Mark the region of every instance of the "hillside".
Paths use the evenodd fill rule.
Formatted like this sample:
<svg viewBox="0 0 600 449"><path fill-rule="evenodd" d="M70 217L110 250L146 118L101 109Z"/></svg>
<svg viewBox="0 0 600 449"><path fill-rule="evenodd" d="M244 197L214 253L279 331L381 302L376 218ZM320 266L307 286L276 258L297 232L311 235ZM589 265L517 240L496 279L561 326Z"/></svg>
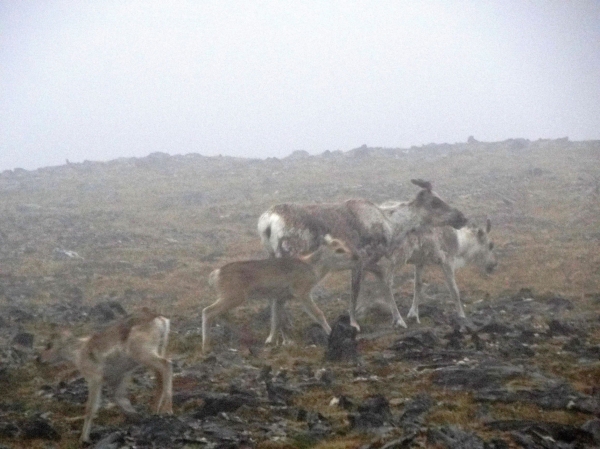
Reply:
<svg viewBox="0 0 600 449"><path fill-rule="evenodd" d="M19 170L0 172L0 383L6 392L0 400L0 441L8 447L74 447L82 422L68 419L82 413L85 390L64 371L38 365L34 359L54 324L67 325L82 333L99 327L121 312L148 306L172 318L171 352L175 365L175 416L167 421L144 421L153 429L170 428L188 436L180 440L140 442L143 426L127 424L115 409L101 411L94 423L96 441L113 434L121 447L320 447L470 447L455 442L464 438L477 447L551 447L595 447L600 435L600 379L600 142L572 142L566 139L529 141L517 139L494 143L434 144L406 149L361 147L347 152L328 152L315 156L299 151L286 158L265 160L154 153L147 157L64 165L32 171ZM200 353L201 310L215 300L206 280L210 271L229 261L265 257L256 230L257 217L272 204L284 202L329 202L359 197L381 202L390 199L410 200L417 193L410 178L426 178L447 202L463 211L473 223L483 224L489 216L499 265L493 276L483 276L474 268L459 270L457 280L467 311L478 331L456 325L453 307L438 268L426 271L427 297L420 325L410 320L408 329L392 329L389 313L370 309L361 318L360 361L336 363L323 361L324 347L306 344L310 320L296 304L289 304L294 347L262 348L268 331L267 302L258 300L231 313L215 328L216 352L206 357ZM347 308L349 273L337 273L326 279L316 293L330 323ZM214 416L201 415L210 394L232 395L233 384L253 397L236 409ZM381 425L364 424L359 405L379 394L388 402ZM408 268L395 285L399 310L406 317L413 291ZM264 378L271 375L291 390L290 398L274 402L265 390ZM479 370L491 380L483 387L462 383L451 376L461 369ZM141 373L132 389L137 409L146 410L150 377ZM61 438L51 443L26 433L28 428L41 419ZM569 398L566 402L535 400L537 393L560 398L559 390ZM461 342L451 355L444 353L453 331ZM427 404L414 423L406 418L421 401ZM409 337L420 344L417 353L405 351ZM347 408L330 405L331 398L350 400ZM378 296L368 283L363 296ZM324 368L327 382L313 375ZM499 324L495 331L485 328L491 322ZM422 339L434 335L433 347ZM536 432L555 440L536 439Z"/></svg>

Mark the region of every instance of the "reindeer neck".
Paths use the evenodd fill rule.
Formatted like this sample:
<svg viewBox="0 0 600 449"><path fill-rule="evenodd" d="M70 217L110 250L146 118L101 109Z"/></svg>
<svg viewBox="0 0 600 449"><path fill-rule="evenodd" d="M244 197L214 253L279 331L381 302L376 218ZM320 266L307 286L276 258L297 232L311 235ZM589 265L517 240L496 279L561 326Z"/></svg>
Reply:
<svg viewBox="0 0 600 449"><path fill-rule="evenodd" d="M73 338L65 348L63 353L63 357L68 361L79 367L79 361L82 355L84 348L90 339L90 337L82 337L80 338Z"/></svg>
<svg viewBox="0 0 600 449"><path fill-rule="evenodd" d="M417 228L421 225L421 219L412 206L408 203L398 207L391 220L393 224L393 230L394 239L397 241L404 238L408 232Z"/></svg>
<svg viewBox="0 0 600 449"><path fill-rule="evenodd" d="M458 255L462 257L468 258L472 256L477 250L477 237L474 230L468 227L461 228L463 229L456 230L457 239L458 243Z"/></svg>
<svg viewBox="0 0 600 449"><path fill-rule="evenodd" d="M309 265L312 271L317 278L317 279L321 279L327 274L329 270L321 263L322 255L322 247L313 252L307 255L299 257L301 261Z"/></svg>

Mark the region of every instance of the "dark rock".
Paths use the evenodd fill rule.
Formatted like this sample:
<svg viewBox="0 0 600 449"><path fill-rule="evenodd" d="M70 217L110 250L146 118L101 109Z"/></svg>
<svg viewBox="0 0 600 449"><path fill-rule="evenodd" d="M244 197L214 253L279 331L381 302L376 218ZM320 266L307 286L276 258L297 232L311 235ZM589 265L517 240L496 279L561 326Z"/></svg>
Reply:
<svg viewBox="0 0 600 449"><path fill-rule="evenodd" d="M101 323L106 323L125 316L127 315L126 311L122 307L119 302L112 300L109 301L101 302L97 304L90 309L89 316L94 320Z"/></svg>
<svg viewBox="0 0 600 449"><path fill-rule="evenodd" d="M60 440L61 436L58 432L47 420L40 417L35 417L23 423L21 427L22 434L22 438L27 439L40 439L56 441Z"/></svg>
<svg viewBox="0 0 600 449"><path fill-rule="evenodd" d="M428 429L427 434L427 440L428 444L450 449L485 449L484 441L478 436L472 433L463 431L463 430L455 426L451 425Z"/></svg>
<svg viewBox="0 0 600 449"><path fill-rule="evenodd" d="M57 386L53 395L59 400L78 404L82 404L86 402L88 393L87 383L83 377L80 377L70 382L61 381Z"/></svg>
<svg viewBox="0 0 600 449"><path fill-rule="evenodd" d="M218 441L219 443L216 447L225 449L227 448L236 449L241 447L246 444L247 438L244 437L230 425L222 425L218 422L209 420L202 423L201 429L205 434L210 436L214 440Z"/></svg>
<svg viewBox="0 0 600 449"><path fill-rule="evenodd" d="M267 380L266 384L267 394L269 401L275 404L285 405L290 403L292 396L299 393L297 390L286 386L280 383L273 383Z"/></svg>
<svg viewBox="0 0 600 449"><path fill-rule="evenodd" d="M331 425L325 417L319 413L313 412L308 414L307 419L307 423L309 431L310 436L315 440L319 440L327 437L331 435L332 430Z"/></svg>
<svg viewBox="0 0 600 449"><path fill-rule="evenodd" d="M431 329L420 329L408 333L394 343L390 348L398 353L401 359L412 360L422 360L430 358L434 349L441 346L439 339Z"/></svg>
<svg viewBox="0 0 600 449"><path fill-rule="evenodd" d="M355 405L353 401L348 396L342 395L339 398L339 404L338 402L339 407L340 407L346 410L351 410Z"/></svg>
<svg viewBox="0 0 600 449"><path fill-rule="evenodd" d="M443 337L448 340L446 347L449 349L460 350L463 346L463 335L460 330L460 326L455 326L452 332Z"/></svg>
<svg viewBox="0 0 600 449"><path fill-rule="evenodd" d="M572 301L562 297L558 296L554 296L549 298L544 299L543 302L549 307L551 312L556 313L565 310L572 310L574 306L573 305Z"/></svg>
<svg viewBox="0 0 600 449"><path fill-rule="evenodd" d="M490 439L492 440L487 441L484 445L485 449L510 449L509 443L501 439L495 438Z"/></svg>
<svg viewBox="0 0 600 449"><path fill-rule="evenodd" d="M482 326L478 331L479 333L498 334L504 335L508 334L513 331L513 328L503 323L500 323L496 321L494 321Z"/></svg>
<svg viewBox="0 0 600 449"><path fill-rule="evenodd" d="M31 321L35 319L35 315L22 309L16 307L12 307L9 311L8 313L9 317L13 319L16 322L22 322Z"/></svg>
<svg viewBox="0 0 600 449"><path fill-rule="evenodd" d="M428 394L419 394L407 403L403 412L398 421L399 426L401 427L406 435L416 435L424 421L425 415L430 409L434 403L433 399Z"/></svg>
<svg viewBox="0 0 600 449"><path fill-rule="evenodd" d="M589 345L578 337L574 337L564 344L562 350L571 352L581 357L592 359L600 359L600 345L591 346Z"/></svg>
<svg viewBox="0 0 600 449"><path fill-rule="evenodd" d="M492 390L483 390L475 395L477 400L510 403L519 402L532 403L542 408L550 410L573 410L589 414L600 413L600 399L593 397L584 395L576 391L569 385L565 383L561 383L556 385L552 385L544 389L538 389L511 391L502 389Z"/></svg>
<svg viewBox="0 0 600 449"><path fill-rule="evenodd" d="M139 423L132 426L128 431L129 437L135 441L137 447L160 448L175 447L174 443L183 439L191 430L190 426L177 416L171 415L153 415L146 418Z"/></svg>
<svg viewBox="0 0 600 449"><path fill-rule="evenodd" d="M583 424L584 425L580 428L583 430L590 433L591 434L593 438L595 443L600 446L600 419L592 419Z"/></svg>
<svg viewBox="0 0 600 449"><path fill-rule="evenodd" d="M358 349L356 340L357 330L350 325L350 319L348 314L342 314L333 325L331 334L329 336L327 349L325 353L325 359L329 361L350 361L358 359Z"/></svg>
<svg viewBox="0 0 600 449"><path fill-rule="evenodd" d="M580 447L584 444L587 445L595 443L593 434L582 428L555 422L524 420L501 420L486 423L486 426L494 430L509 431L515 440L525 447L540 447L544 448L548 446L538 446L543 441L549 442L552 441L577 445L568 447ZM567 447L565 446L550 446L548 447Z"/></svg>
<svg viewBox="0 0 600 449"><path fill-rule="evenodd" d="M11 422L0 422L0 437L7 438L12 438L16 437L19 433L20 429L19 428L15 423Z"/></svg>
<svg viewBox="0 0 600 449"><path fill-rule="evenodd" d="M358 413L350 413L348 416L351 428L355 429L367 429L376 427L380 427L386 424L389 424L392 419L392 415L390 410L389 403L385 397L381 395L376 395L366 399L358 408Z"/></svg>
<svg viewBox="0 0 600 449"><path fill-rule="evenodd" d="M287 372L283 371L276 376L272 376L271 371L272 373L271 365L263 367L259 376L259 380L264 380L268 398L271 403L281 405L286 405L290 403L292 397L300 392L297 389L286 385L287 379Z"/></svg>
<svg viewBox="0 0 600 449"><path fill-rule="evenodd" d="M406 449L414 446L412 444L415 438L415 435L410 435L386 443L380 447L379 444L368 446L369 449L373 448L373 449L377 448L382 449Z"/></svg>
<svg viewBox="0 0 600 449"><path fill-rule="evenodd" d="M19 332L19 333L15 335L12 341L12 344L17 345L19 345L29 349L33 348L34 339L34 335L28 332Z"/></svg>
<svg viewBox="0 0 600 449"><path fill-rule="evenodd" d="M558 320L554 319L549 322L548 325L549 326L548 333L551 337L564 335L568 336L577 333L577 329L570 324L562 322Z"/></svg>
<svg viewBox="0 0 600 449"><path fill-rule="evenodd" d="M433 382L438 385L448 388L475 390L482 390L492 388L498 388L504 383L512 379L525 375L524 368L508 365L501 365L493 363L483 363L478 366L472 367L456 366L443 368L433 373Z"/></svg>
<svg viewBox="0 0 600 449"><path fill-rule="evenodd" d="M530 347L525 344L520 340L514 340L510 340L502 342L499 347L499 352L505 357L511 359L518 357L531 357L535 356L535 352Z"/></svg>
<svg viewBox="0 0 600 449"><path fill-rule="evenodd" d="M253 407L257 405L258 399L253 394L229 394L211 393L203 396L204 402L200 409L193 414L193 418L202 419L210 416L214 416L222 412L234 412L243 405Z"/></svg>

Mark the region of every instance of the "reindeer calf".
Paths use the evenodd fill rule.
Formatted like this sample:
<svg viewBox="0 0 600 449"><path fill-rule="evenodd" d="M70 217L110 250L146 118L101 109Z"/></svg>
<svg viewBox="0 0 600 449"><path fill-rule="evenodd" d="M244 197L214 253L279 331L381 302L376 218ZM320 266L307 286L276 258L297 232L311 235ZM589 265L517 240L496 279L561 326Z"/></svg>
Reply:
<svg viewBox="0 0 600 449"><path fill-rule="evenodd" d="M341 241L326 235L322 244L315 252L304 256L233 262L213 271L209 277L209 283L215 287L218 294L217 301L202 310L202 349L204 353L210 347L208 329L213 319L229 310L239 306L245 302L250 292L257 290L265 290L274 291L287 289L292 296L302 301L306 311L329 334L331 329L323 313L311 298L310 293L317 283L331 270L350 269L358 261L358 257ZM275 341L279 328L280 300L272 299L271 330L265 343L269 344Z"/></svg>
<svg viewBox="0 0 600 449"><path fill-rule="evenodd" d="M419 324L419 303L423 296L422 290L423 286L422 275L423 270L426 265L438 265L442 268L448 288L455 303L460 318L466 317L455 278L455 270L467 264L474 264L483 269L487 273L493 272L497 265L496 257L493 251L494 245L489 238L489 233L491 229L491 222L488 218L485 229L481 228L465 227L458 230L450 227L436 228L411 236L407 241L409 255L407 263L414 265L414 293L412 305L407 317L413 317Z"/></svg>
<svg viewBox="0 0 600 449"><path fill-rule="evenodd" d="M147 309L142 310L96 334L81 338L74 337L68 330L64 330L54 337L39 357L40 361L46 363L55 363L66 361L73 363L87 381L88 387L88 398L86 406L83 430L80 438L82 442L89 442L92 420L100 405L102 384L105 382L115 389L115 401L127 416L132 417L138 415L126 395L127 382L132 371L139 366L145 366L156 372L157 381L157 402L155 408L157 413L163 411L172 414L172 371L171 362L165 356L170 324L169 319L151 312Z"/></svg>

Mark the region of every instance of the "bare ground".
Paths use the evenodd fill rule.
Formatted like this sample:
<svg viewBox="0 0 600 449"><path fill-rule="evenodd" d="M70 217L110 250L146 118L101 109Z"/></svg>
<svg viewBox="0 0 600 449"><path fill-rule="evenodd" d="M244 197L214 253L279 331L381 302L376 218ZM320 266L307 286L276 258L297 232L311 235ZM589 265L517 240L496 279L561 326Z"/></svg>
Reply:
<svg viewBox="0 0 600 449"><path fill-rule="evenodd" d="M0 173L0 386L0 447L77 447L86 388L67 367L44 367L34 361L53 324L67 325L82 333L99 328L126 311L149 305L172 318L173 327L170 350L174 363L175 416L156 418L147 414L152 378L140 372L131 388L133 403L146 415L142 423L130 424L113 407L103 408L93 425L96 447L316 447L320 448L443 447L600 447L600 220L600 143L517 139L504 142L425 146L408 150L361 148L345 153L326 153L320 156L259 160L154 154L142 159L122 159L105 163L89 162L27 172L22 170ZM273 203L328 201L362 197L377 201L411 198L416 191L408 180L416 177L433 180L438 193L477 223L491 217L499 265L496 274L486 278L470 267L458 272L458 282L471 323L458 323L440 274L433 268L426 272L428 302L421 308L421 325L410 320L408 329L392 329L390 313L377 305L380 293L368 282L363 294L365 306L356 360L325 362L322 338L298 306L290 303L290 331L297 343L289 347L263 348L269 325L265 301L259 299L228 315L212 330L218 345L210 356L200 354L200 311L215 299L206 282L209 271L231 260L264 257L255 229L258 215ZM347 308L349 275L343 272L329 277L315 294L331 323ZM404 317L409 309L412 283L398 279L396 299Z"/></svg>

